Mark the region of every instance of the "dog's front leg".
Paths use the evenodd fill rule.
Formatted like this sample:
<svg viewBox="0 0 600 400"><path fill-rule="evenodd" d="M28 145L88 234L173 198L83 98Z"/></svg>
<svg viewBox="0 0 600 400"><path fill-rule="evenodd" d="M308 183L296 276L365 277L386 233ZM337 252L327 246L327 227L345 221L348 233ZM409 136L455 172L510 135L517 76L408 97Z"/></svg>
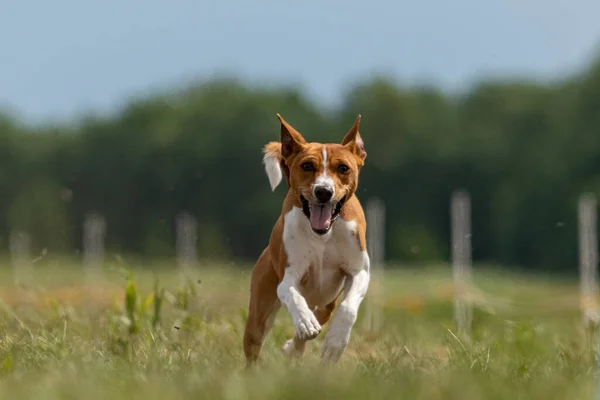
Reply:
<svg viewBox="0 0 600 400"><path fill-rule="evenodd" d="M358 311L361 303L367 292L370 279L370 263L368 255L364 252L361 267L358 269L351 269L347 272L347 276L344 285L344 298L339 307L331 322L330 328L325 338L322 350L322 361L327 362L337 362L343 353L349 342L351 331L357 318Z"/></svg>
<svg viewBox="0 0 600 400"><path fill-rule="evenodd" d="M301 340L310 340L316 338L321 331L321 327L314 314L309 308L307 302L301 294L298 288L303 271L294 266L290 266L285 269L284 277L277 288L277 294L282 304L288 309L293 321L295 329L295 337Z"/></svg>

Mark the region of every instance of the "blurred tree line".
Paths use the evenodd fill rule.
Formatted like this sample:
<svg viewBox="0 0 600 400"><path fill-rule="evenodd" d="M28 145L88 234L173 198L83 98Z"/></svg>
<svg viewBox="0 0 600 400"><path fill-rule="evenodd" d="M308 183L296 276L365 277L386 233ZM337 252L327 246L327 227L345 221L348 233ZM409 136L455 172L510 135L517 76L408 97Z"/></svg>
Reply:
<svg viewBox="0 0 600 400"><path fill-rule="evenodd" d="M73 252L80 248L84 213L98 210L107 218L107 251L155 256L174 256L175 216L184 209L197 215L199 226L198 253L203 257L229 257L253 261L268 241L269 232L280 211L285 185L272 194L262 164L262 144L279 138L278 111L310 141L340 141L358 113L363 115L361 130L368 154L358 194L363 202L376 195L387 204L386 251L388 260L412 263L442 260L449 258L449 198L455 188L465 188L471 193L473 209L473 248L475 261L540 268L572 270L577 261L576 203L581 191L600 193L600 60L575 77L546 84L521 81L487 81L474 86L465 94L449 96L431 87L403 88L393 81L378 77L357 85L346 93L344 102L336 109L322 109L294 88L255 88L234 80L219 79L199 84L186 90L131 101L119 114L104 118L89 116L70 126L29 127L6 115L0 117L0 246L6 252L10 230L30 231L35 247L57 252Z"/></svg>

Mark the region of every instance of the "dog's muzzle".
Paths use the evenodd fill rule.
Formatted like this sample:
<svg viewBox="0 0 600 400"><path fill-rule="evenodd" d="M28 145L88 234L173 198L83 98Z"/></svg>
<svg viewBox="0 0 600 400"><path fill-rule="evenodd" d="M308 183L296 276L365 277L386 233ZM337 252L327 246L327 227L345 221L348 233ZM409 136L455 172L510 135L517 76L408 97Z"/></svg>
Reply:
<svg viewBox="0 0 600 400"><path fill-rule="evenodd" d="M346 197L336 202L332 202L308 201L304 196L300 195L303 212L307 217L309 219L312 230L319 235L323 235L330 231L334 221L338 218L340 214L345 201Z"/></svg>

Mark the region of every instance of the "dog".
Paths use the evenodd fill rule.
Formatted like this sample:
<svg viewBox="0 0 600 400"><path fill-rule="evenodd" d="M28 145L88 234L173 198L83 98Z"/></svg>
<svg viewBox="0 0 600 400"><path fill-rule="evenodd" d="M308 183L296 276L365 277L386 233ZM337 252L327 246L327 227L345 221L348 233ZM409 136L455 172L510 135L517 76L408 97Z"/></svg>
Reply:
<svg viewBox="0 0 600 400"><path fill-rule="evenodd" d="M321 362L337 363L347 347L360 305L367 292L370 279L370 264L366 242L366 221L363 209L356 195L360 172L367 155L359 132L360 114L340 144L324 144L308 141L277 113L280 124L280 142L271 142L265 145L263 161L272 191L278 186L284 175L288 188L281 213L272 230L269 242L254 266L251 277L249 306L243 341L244 351L248 366L257 361L265 337L271 328L279 308L284 304L292 318L296 334L283 345L283 352L290 356L301 356L304 352L306 342L317 337L326 323L331 319L330 327L324 339L321 354ZM342 290L343 298L333 318L331 317Z"/></svg>

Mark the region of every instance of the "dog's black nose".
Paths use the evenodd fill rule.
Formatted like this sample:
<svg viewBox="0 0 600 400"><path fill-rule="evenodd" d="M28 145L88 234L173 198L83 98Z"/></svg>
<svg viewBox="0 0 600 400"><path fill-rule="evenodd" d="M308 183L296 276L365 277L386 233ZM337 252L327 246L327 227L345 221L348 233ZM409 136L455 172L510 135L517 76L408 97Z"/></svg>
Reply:
<svg viewBox="0 0 600 400"><path fill-rule="evenodd" d="M330 201L333 195L333 191L329 188L328 187L318 186L319 187L315 187L314 194L317 200L322 203L325 203Z"/></svg>

